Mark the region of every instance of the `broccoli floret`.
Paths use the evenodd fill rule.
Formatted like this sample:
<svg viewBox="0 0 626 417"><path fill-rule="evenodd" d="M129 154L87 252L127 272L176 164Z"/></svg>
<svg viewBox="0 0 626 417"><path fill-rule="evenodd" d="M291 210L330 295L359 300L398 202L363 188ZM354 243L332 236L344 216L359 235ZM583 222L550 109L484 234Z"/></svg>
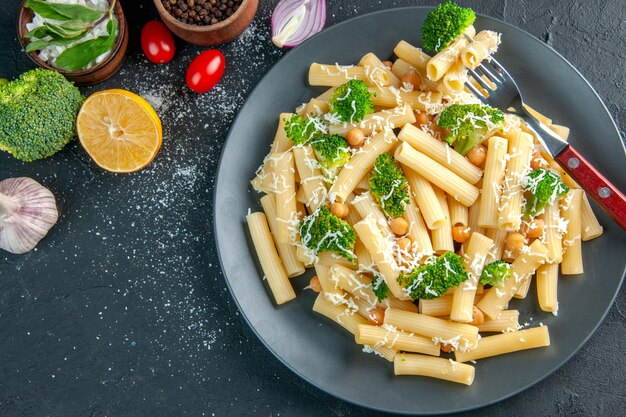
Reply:
<svg viewBox="0 0 626 417"><path fill-rule="evenodd" d="M304 218L300 224L299 230L302 244L316 254L323 252L333 252L351 262L355 259L353 251L356 239L356 235L352 227L345 221L333 215L328 208L323 206L318 209L312 214Z"/></svg>
<svg viewBox="0 0 626 417"><path fill-rule="evenodd" d="M38 68L24 73L17 79L11 82L0 85L0 149L11 154L17 159L28 162L49 157L62 149L76 134L76 117L84 99L79 90L61 74L57 72Z"/></svg>
<svg viewBox="0 0 626 417"><path fill-rule="evenodd" d="M369 180L370 190L371 194L384 211L392 218L403 216L405 210L405 206L409 203L409 193L408 182L401 169L396 165L392 156L390 153L383 153L377 157L374 167L370 175Z"/></svg>
<svg viewBox="0 0 626 417"><path fill-rule="evenodd" d="M438 52L447 46L467 28L474 23L476 17L474 11L469 8L462 8L449 0L436 6L428 15L421 29L421 38L424 49L430 52Z"/></svg>
<svg viewBox="0 0 626 417"><path fill-rule="evenodd" d="M337 87L333 93L332 98L328 101L330 112L334 114L343 122L355 123L360 121L366 116L374 112L374 105L372 101L372 94L369 90L367 85L361 80L350 80L350 81Z"/></svg>
<svg viewBox="0 0 626 417"><path fill-rule="evenodd" d="M504 282L510 275L510 264L504 261L500 260L496 260L487 265L483 270L480 279L480 284L484 285L489 284L493 286L501 286Z"/></svg>
<svg viewBox="0 0 626 417"><path fill-rule="evenodd" d="M318 135L326 132L326 126L316 117L312 115L305 119L301 115L294 114L288 119L284 120L285 124L284 127L287 137L296 145L301 145L306 143Z"/></svg>
<svg viewBox="0 0 626 417"><path fill-rule="evenodd" d="M457 286L469 278L463 265L463 257L451 252L447 252L439 257L430 257L423 266L417 268L407 275L402 274L398 277L398 281L405 289L413 300L421 299L432 299L441 297L449 288Z"/></svg>
<svg viewBox="0 0 626 417"><path fill-rule="evenodd" d="M526 202L524 210L524 217L531 218L543 211L546 207L555 203L559 198L563 196L569 191L569 187L564 184L556 173L543 168L539 168L527 174L521 182L526 190L525 197Z"/></svg>
<svg viewBox="0 0 626 417"><path fill-rule="evenodd" d="M487 133L496 129L502 125L504 120L504 115L502 111L488 106L477 104L453 104L441 112L438 122L439 127L450 129L450 133L445 139L450 145L454 145L454 149L461 154L465 155L475 146L480 144L484 140Z"/></svg>
<svg viewBox="0 0 626 417"><path fill-rule="evenodd" d="M309 142L315 152L320 165L328 171L334 172L339 168L348 162L351 156L349 145L345 138L339 135L321 135L316 137Z"/></svg>
<svg viewBox="0 0 626 417"><path fill-rule="evenodd" d="M372 281L372 289L377 298L380 303L390 295L390 291L383 277L380 273L375 272Z"/></svg>

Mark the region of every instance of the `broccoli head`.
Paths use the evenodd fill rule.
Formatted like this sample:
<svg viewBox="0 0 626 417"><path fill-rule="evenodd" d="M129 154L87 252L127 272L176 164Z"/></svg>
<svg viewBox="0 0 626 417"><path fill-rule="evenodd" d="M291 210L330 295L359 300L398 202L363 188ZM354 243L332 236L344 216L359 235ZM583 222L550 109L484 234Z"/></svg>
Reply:
<svg viewBox="0 0 626 417"><path fill-rule="evenodd" d="M374 112L374 105L372 99L372 94L369 90L367 85L361 80L350 80L350 81L337 87L333 93L332 97L329 101L329 105L330 113L334 113L342 122L353 123L359 122L366 116Z"/></svg>
<svg viewBox="0 0 626 417"><path fill-rule="evenodd" d="M440 51L450 44L455 38L462 34L465 29L474 23L476 17L474 11L469 8L463 8L449 0L436 6L428 15L421 29L421 38L424 49L432 53Z"/></svg>
<svg viewBox="0 0 626 417"><path fill-rule="evenodd" d="M531 218L543 211L546 207L555 203L559 198L563 196L569 191L569 187L562 182L558 174L543 168L538 168L523 178L522 183L526 191L525 196L526 203L524 210L524 217Z"/></svg>
<svg viewBox="0 0 626 417"><path fill-rule="evenodd" d="M291 140L294 145L301 145L306 143L316 136L326 132L326 127L316 116L311 116L306 119L299 115L295 114L288 119L284 119L284 127L287 137Z"/></svg>
<svg viewBox="0 0 626 417"><path fill-rule="evenodd" d="M372 281L372 289L377 298L380 303L390 295L390 291L383 277L380 273L375 272Z"/></svg>
<svg viewBox="0 0 626 417"><path fill-rule="evenodd" d="M349 145L345 138L340 135L321 135L316 137L309 142L315 152L320 165L328 171L333 172L348 162L351 156Z"/></svg>
<svg viewBox="0 0 626 417"><path fill-rule="evenodd" d="M24 73L17 79L11 82L0 85L0 149L12 154L17 159L28 162L49 157L62 149L76 134L76 117L84 99L79 90L61 74L55 71L38 68Z"/></svg>
<svg viewBox="0 0 626 417"><path fill-rule="evenodd" d="M327 207L321 207L301 221L299 230L302 244L316 254L323 252L333 252L351 262L355 259L353 251L356 240L356 235L352 227L345 221L333 215Z"/></svg>
<svg viewBox="0 0 626 417"><path fill-rule="evenodd" d="M417 268L407 275L402 274L398 277L398 281L413 300L422 299L432 299L442 297L448 289L457 286L469 278L463 265L463 257L451 252L447 252L439 257L430 257L423 266Z"/></svg>
<svg viewBox="0 0 626 417"><path fill-rule="evenodd" d="M510 275L510 264L504 261L500 260L495 260L489 264L484 268L480 277L480 284L484 285L488 284L494 286L501 286L504 282Z"/></svg>
<svg viewBox="0 0 626 417"><path fill-rule="evenodd" d="M392 156L390 153L383 153L377 157L374 167L369 177L370 193L385 212L392 218L399 217L403 215L405 211L405 207L409 202L409 192L408 181L400 168L396 165Z"/></svg>
<svg viewBox="0 0 626 417"><path fill-rule="evenodd" d="M496 129L502 125L504 121L504 115L502 111L485 105L475 104L453 104L441 112L439 116L438 125L443 128L449 129L450 133L445 139L450 145L454 145L455 150L465 156L473 147L482 143L487 133Z"/></svg>

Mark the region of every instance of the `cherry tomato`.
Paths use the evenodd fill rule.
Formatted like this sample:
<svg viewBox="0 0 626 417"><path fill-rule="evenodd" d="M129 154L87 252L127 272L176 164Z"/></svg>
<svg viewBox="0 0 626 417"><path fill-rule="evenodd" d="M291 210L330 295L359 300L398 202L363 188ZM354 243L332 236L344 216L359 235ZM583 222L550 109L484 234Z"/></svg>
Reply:
<svg viewBox="0 0 626 417"><path fill-rule="evenodd" d="M175 43L172 35L165 25L159 21L149 21L143 26L141 34L141 43L144 54L150 61L156 64L162 64L171 61L175 52Z"/></svg>
<svg viewBox="0 0 626 417"><path fill-rule="evenodd" d="M188 68L186 75L186 82L190 89L198 93L203 93L209 91L221 78L223 74L225 65L225 59L222 53L217 50L208 50L203 52L193 59Z"/></svg>

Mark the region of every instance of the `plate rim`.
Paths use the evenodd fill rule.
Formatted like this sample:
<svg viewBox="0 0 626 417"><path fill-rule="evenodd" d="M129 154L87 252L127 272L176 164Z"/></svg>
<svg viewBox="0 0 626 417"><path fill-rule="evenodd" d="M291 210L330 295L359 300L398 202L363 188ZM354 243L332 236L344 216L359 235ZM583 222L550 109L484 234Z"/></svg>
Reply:
<svg viewBox="0 0 626 417"><path fill-rule="evenodd" d="M232 129L238 122L244 108L248 103L250 98L260 86L270 73L287 57L293 53L297 47L291 49L281 57L271 66L248 94L245 101L237 113L232 122L221 150L215 177L215 185L212 193L213 201L213 232L215 239L215 245L222 274L230 294L239 312L248 326L264 347L268 351L289 370L307 383L319 390L333 397L362 408L369 410L401 415L437 416L453 414L481 409L511 398L543 381L561 368L574 357L597 331L606 318L624 284L626 276L626 267L623 272L616 290L602 315L601 319L595 324L592 330L570 354L566 356L540 378L497 399L480 405L459 408L451 410L432 412L408 412L376 407L359 403L337 393L332 392L310 380L307 376L298 371L287 362L273 349L268 344L253 325L235 296L222 259L222 250L218 241L218 229L216 219L218 210L217 193L227 145L232 135ZM525 30L501 19L481 13L476 13L477 17L494 20L510 28L546 48L567 64L586 85L595 96L610 120L614 131L625 153L626 149L624 141L613 117L603 100L585 76L568 60L551 46L541 40ZM433 10L434 6L405 6L383 9L358 15L326 27L299 46L305 45L322 34L334 28L368 16L394 12L400 10L414 10L418 9Z"/></svg>

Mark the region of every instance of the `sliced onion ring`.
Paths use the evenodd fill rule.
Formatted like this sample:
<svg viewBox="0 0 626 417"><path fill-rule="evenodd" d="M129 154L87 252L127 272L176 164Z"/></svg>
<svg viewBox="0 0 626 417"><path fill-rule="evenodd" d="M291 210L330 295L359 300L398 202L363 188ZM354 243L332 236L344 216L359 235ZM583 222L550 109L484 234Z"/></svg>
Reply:
<svg viewBox="0 0 626 417"><path fill-rule="evenodd" d="M326 19L326 0L280 0L274 10L271 21L272 40L278 47L291 48L297 46L324 28Z"/></svg>

